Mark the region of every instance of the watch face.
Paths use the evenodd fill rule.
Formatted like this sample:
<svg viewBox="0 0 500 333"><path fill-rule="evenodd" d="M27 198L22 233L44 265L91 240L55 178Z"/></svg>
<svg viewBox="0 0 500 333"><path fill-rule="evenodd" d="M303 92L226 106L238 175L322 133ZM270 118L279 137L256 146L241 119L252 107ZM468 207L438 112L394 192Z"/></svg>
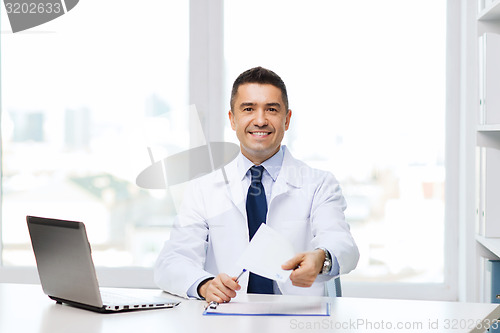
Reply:
<svg viewBox="0 0 500 333"><path fill-rule="evenodd" d="M329 251L324 248L317 248L323 250L325 254L325 258L323 264L322 270L321 270L320 274L328 274L330 271L332 267L332 263L331 256L329 252Z"/></svg>
<svg viewBox="0 0 500 333"><path fill-rule="evenodd" d="M322 274L326 274L330 272L332 264L330 259L326 258L328 259L325 259L323 267Z"/></svg>

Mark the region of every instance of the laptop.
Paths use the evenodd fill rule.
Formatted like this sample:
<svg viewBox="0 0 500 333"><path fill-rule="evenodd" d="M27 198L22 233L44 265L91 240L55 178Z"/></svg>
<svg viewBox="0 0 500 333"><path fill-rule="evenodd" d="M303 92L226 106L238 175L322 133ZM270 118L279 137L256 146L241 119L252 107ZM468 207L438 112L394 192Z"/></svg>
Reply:
<svg viewBox="0 0 500 333"><path fill-rule="evenodd" d="M80 222L54 219L31 216L27 216L27 222L32 245L36 260L39 276L44 293L59 304L64 303L89 310L105 313L110 313L114 312L163 308L171 308L179 304L179 301L159 296L149 296L143 297L129 291L125 288L113 288L112 292L99 289L98 282L84 223Z"/></svg>

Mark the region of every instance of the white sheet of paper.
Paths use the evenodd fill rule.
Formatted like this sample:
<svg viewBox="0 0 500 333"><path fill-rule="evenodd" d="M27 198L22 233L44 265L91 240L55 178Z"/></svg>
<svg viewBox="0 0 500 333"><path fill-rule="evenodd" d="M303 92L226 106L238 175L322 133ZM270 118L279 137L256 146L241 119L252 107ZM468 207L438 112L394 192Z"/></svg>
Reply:
<svg viewBox="0 0 500 333"><path fill-rule="evenodd" d="M280 266L295 255L294 249L289 240L270 227L263 223L259 228L240 258L238 259L237 264L254 273L273 280L284 282L288 279L292 271L291 270L285 271Z"/></svg>

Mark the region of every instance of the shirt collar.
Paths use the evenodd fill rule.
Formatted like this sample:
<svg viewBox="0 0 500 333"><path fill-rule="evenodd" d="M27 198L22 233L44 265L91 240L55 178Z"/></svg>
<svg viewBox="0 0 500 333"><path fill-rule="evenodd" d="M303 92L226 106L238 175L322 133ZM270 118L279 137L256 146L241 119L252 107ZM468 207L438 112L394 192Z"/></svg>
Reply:
<svg viewBox="0 0 500 333"><path fill-rule="evenodd" d="M279 174L283 162L284 156L284 150L286 146L282 145L279 151L272 156L261 164L275 182ZM238 167L238 174L242 177L239 179L243 180L246 175L248 171L254 164L240 152L238 158L237 169Z"/></svg>

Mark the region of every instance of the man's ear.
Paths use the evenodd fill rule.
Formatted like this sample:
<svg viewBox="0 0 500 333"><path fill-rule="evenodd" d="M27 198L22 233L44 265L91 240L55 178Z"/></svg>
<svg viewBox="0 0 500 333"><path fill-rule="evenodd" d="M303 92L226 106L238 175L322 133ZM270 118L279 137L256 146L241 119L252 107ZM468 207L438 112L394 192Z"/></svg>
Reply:
<svg viewBox="0 0 500 333"><path fill-rule="evenodd" d="M229 110L228 114L231 126L232 129L235 130L235 123L234 114L232 110Z"/></svg>
<svg viewBox="0 0 500 333"><path fill-rule="evenodd" d="M293 110L289 109L286 115L285 124L285 131L288 130L290 124L291 114L292 116L292 111Z"/></svg>

